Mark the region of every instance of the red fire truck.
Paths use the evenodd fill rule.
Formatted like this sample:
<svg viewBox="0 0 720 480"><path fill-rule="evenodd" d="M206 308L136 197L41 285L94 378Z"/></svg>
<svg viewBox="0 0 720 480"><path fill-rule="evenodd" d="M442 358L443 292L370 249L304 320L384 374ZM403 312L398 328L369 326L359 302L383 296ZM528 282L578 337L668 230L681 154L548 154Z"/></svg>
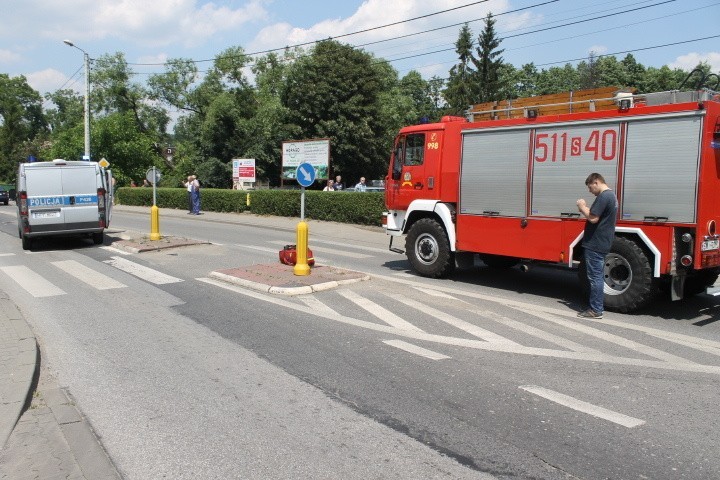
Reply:
<svg viewBox="0 0 720 480"><path fill-rule="evenodd" d="M570 100L568 113L545 113L558 105L517 106L469 113L469 117L442 117L441 122L404 127L396 138L386 181L384 224L392 252L405 253L414 270L426 277L443 277L459 265L473 265L475 253L489 266L499 268L534 262L543 262L579 268L580 278L585 278L581 243L585 221L577 211L576 200L583 197L590 205L594 199L583 182L591 172L602 174L619 199L616 238L605 262L605 304L608 309L623 312L637 311L669 288L673 300L701 292L715 283L720 271L720 236L716 230L720 217L720 95L707 89L687 92L676 91L639 95L620 93L604 99L611 109L596 109L596 99ZM406 235L405 252L392 246L394 237Z"/></svg>

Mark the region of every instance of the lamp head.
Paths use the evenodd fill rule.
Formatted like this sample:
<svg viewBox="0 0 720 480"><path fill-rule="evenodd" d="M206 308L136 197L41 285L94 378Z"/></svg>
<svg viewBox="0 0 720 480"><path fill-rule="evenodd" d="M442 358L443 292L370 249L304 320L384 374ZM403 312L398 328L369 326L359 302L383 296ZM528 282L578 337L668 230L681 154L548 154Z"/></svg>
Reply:
<svg viewBox="0 0 720 480"><path fill-rule="evenodd" d="M65 39L64 41L63 39L63 43L64 43L69 46L74 47L73 41L72 43L70 40Z"/></svg>

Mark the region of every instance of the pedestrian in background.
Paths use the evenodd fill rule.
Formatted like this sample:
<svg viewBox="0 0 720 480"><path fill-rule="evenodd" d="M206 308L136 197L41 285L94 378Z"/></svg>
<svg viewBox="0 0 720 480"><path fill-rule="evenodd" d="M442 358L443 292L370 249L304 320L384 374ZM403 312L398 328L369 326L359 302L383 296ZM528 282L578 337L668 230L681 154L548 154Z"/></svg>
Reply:
<svg viewBox="0 0 720 480"><path fill-rule="evenodd" d="M327 183L327 184L323 189L323 191L335 191L334 184L332 180L328 180Z"/></svg>
<svg viewBox="0 0 720 480"><path fill-rule="evenodd" d="M589 308L578 313L577 317L603 319L604 301L604 265L605 257L610 251L614 239L618 202L616 196L606 183L602 175L598 173L592 173L587 178L585 183L589 190L596 198L590 208L584 199L578 199L576 204L581 214L587 219L582 243L589 285Z"/></svg>
<svg viewBox="0 0 720 480"><path fill-rule="evenodd" d="M191 187L192 187L191 193L192 197L192 213L195 215L200 215L200 206L201 202L200 187L199 181L198 181L196 176L192 175Z"/></svg>
<svg viewBox="0 0 720 480"><path fill-rule="evenodd" d="M192 214L193 212L193 206L192 185L193 177L192 175L188 175L186 182L183 183L187 191L188 207L188 214Z"/></svg>
<svg viewBox="0 0 720 480"><path fill-rule="evenodd" d="M355 191L360 192L366 192L366 181L365 177L361 177L359 182L355 185Z"/></svg>
<svg viewBox="0 0 720 480"><path fill-rule="evenodd" d="M335 190L341 190L343 189L342 178L340 175L337 175L333 184L334 191Z"/></svg>
<svg viewBox="0 0 720 480"><path fill-rule="evenodd" d="M143 181L143 185L141 186L146 187L151 187L151 185L147 179L144 179Z"/></svg>

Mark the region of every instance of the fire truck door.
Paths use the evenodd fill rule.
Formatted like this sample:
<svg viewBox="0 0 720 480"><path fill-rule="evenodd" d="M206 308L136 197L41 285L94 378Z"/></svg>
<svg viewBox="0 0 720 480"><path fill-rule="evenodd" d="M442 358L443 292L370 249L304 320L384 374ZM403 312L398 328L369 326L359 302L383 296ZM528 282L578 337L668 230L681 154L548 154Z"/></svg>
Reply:
<svg viewBox="0 0 720 480"><path fill-rule="evenodd" d="M390 187L391 191L390 198L394 209L405 210L413 200L433 198L436 180L433 167L437 162L436 158L439 147L439 133L435 132L410 133L398 138L394 154L391 176Z"/></svg>

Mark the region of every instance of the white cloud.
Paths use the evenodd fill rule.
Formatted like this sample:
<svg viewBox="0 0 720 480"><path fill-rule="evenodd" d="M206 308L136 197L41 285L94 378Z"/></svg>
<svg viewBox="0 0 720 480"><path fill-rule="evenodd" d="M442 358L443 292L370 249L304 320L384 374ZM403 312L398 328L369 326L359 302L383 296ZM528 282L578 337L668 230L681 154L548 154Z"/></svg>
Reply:
<svg viewBox="0 0 720 480"><path fill-rule="evenodd" d="M160 54L142 56L136 59L137 63L155 65L161 65L165 64L168 59L168 55L165 53L158 53Z"/></svg>
<svg viewBox="0 0 720 480"><path fill-rule="evenodd" d="M198 45L219 32L230 31L246 23L266 18L267 13L264 7L265 0L249 0L239 8L232 8L201 0L65 0L61 3L54 0L27 0L16 7L3 12L3 17L0 21L0 38L21 38L27 35L29 18L46 19L42 24L33 27L35 36L54 40L68 38L79 43L106 38L113 38L148 46L169 45L179 41L187 45Z"/></svg>
<svg viewBox="0 0 720 480"><path fill-rule="evenodd" d="M355 13L346 18L326 19L307 28L295 27L287 23L277 23L263 28L248 46L248 51L260 51L335 37L341 42L357 45L414 33L439 27L484 18L489 11L502 12L509 8L508 0L498 0L416 20L339 38L342 35L405 20L434 12L441 8L445 10L468 4L467 0L447 0L440 5L420 0L394 0L391 5L385 0L365 0ZM420 48L442 43L447 48L456 42L459 25L445 30L398 40L404 44L403 51L407 51L407 44ZM502 30L520 28L535 20L532 15L512 15L502 17ZM385 42L377 45L364 47L384 57L390 48ZM482 28L482 23L477 23L470 26L476 36ZM501 27L500 16L496 30Z"/></svg>
<svg viewBox="0 0 720 480"><path fill-rule="evenodd" d="M20 60L21 56L14 52L9 50L4 49L0 49L0 64L8 64L16 62Z"/></svg>
<svg viewBox="0 0 720 480"><path fill-rule="evenodd" d="M594 45L590 47L587 49L588 54L593 53L596 55L602 55L606 53L607 53L608 49L606 46L600 45Z"/></svg>
<svg viewBox="0 0 720 480"><path fill-rule="evenodd" d="M700 53L692 52L678 57L673 62L669 64L669 68L680 68L689 71L696 67L700 62L704 62L710 65L712 73L720 71L720 52L714 52Z"/></svg>
<svg viewBox="0 0 720 480"><path fill-rule="evenodd" d="M65 85L63 88L77 89L84 89L84 83L80 82L73 82L66 84L68 77L60 71L53 69L46 69L41 71L31 73L26 75L28 84L34 89L42 93L43 92L54 91L58 89L60 85Z"/></svg>

